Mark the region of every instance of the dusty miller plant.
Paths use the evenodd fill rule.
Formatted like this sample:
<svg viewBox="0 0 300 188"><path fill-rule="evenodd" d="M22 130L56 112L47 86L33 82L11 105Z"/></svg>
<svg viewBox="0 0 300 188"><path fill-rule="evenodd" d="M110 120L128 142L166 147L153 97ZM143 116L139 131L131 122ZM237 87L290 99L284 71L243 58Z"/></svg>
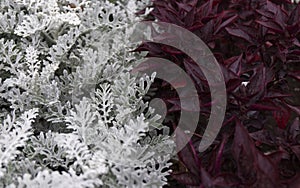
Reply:
<svg viewBox="0 0 300 188"><path fill-rule="evenodd" d="M127 28L132 23L138 21L134 13L150 2L143 1L133 1L59 0L0 0L0 152L0 187L18 187L22 188L47 187L162 187L166 182L166 177L169 173L170 160L170 154L173 150L173 143L168 136L168 130L162 128L158 122L159 118L143 99L156 75L133 75L129 73L141 57L130 52L130 47L127 43L130 32Z"/></svg>

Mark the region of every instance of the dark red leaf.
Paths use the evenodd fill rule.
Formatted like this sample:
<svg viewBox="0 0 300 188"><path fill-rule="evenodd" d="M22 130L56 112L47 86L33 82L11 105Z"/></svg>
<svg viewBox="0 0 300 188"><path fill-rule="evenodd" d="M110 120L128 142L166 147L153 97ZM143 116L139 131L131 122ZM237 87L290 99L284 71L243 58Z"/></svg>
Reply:
<svg viewBox="0 0 300 188"><path fill-rule="evenodd" d="M276 139L275 135L274 135L268 131L266 130L259 130L261 131L257 131L249 134L252 138L260 143L266 144L269 145L274 145L276 141Z"/></svg>
<svg viewBox="0 0 300 188"><path fill-rule="evenodd" d="M272 30L281 34L285 33L284 32L276 23L269 21L265 22L267 21L261 21L257 20L256 22L261 25Z"/></svg>
<svg viewBox="0 0 300 188"><path fill-rule="evenodd" d="M199 178L198 178L192 174L190 173L176 173L178 174L173 173L172 176L175 179L179 182L185 184L185 185L196 186L198 185L199 187L200 182Z"/></svg>
<svg viewBox="0 0 300 188"><path fill-rule="evenodd" d="M285 103L286 106L295 112L299 115L300 115L300 106L296 106L290 105Z"/></svg>
<svg viewBox="0 0 300 188"><path fill-rule="evenodd" d="M233 22L237 19L238 15L235 15L229 18L217 27L214 33L215 34L219 32L219 31Z"/></svg>
<svg viewBox="0 0 300 188"><path fill-rule="evenodd" d="M234 141L232 151L233 149L233 155L238 165L238 175L242 180L245 183L249 183L249 184L254 182L256 178L255 165L256 161L255 156L252 152L255 151L254 146L247 132L239 120L238 121L237 119L235 128Z"/></svg>
<svg viewBox="0 0 300 188"><path fill-rule="evenodd" d="M292 71L294 72L289 72L288 75L300 81L300 71Z"/></svg>
<svg viewBox="0 0 300 188"><path fill-rule="evenodd" d="M226 28L227 32L233 36L235 36L243 39L251 43L253 43L253 41L249 35L240 29L235 29L226 27L225 30Z"/></svg>
<svg viewBox="0 0 300 188"><path fill-rule="evenodd" d="M280 110L275 111L274 110L273 115L276 121L279 128L284 129L285 129L289 120L291 113L287 110L283 108Z"/></svg>
<svg viewBox="0 0 300 188"><path fill-rule="evenodd" d="M236 57L233 57L237 59L229 65L231 66L228 66L230 70L236 74L236 75L240 76L242 72L242 60L243 54L239 55L241 56L234 56Z"/></svg>
<svg viewBox="0 0 300 188"><path fill-rule="evenodd" d="M201 166L194 147L191 141L189 141L187 136L178 126L176 129L176 137L175 142L177 146L178 147L183 148L182 150L178 152L178 157L179 157L181 161L192 175L196 177L200 177L200 171L199 167ZM187 143L184 147L184 144L188 141L188 145Z"/></svg>
<svg viewBox="0 0 300 188"><path fill-rule="evenodd" d="M264 111L265 110L273 111L280 110L280 108L274 106L259 104L253 104L248 107L252 110Z"/></svg>
<svg viewBox="0 0 300 188"><path fill-rule="evenodd" d="M212 187L214 184L213 180L207 171L203 168L201 168L201 182L204 187Z"/></svg>

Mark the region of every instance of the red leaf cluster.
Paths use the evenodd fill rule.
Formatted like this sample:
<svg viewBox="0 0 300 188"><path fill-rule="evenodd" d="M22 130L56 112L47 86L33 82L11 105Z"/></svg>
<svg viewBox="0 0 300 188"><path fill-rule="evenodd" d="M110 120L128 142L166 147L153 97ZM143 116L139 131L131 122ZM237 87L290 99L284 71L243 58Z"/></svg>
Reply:
<svg viewBox="0 0 300 188"><path fill-rule="evenodd" d="M225 120L221 131L214 144L205 153L198 153L195 149L199 143L209 115L211 104L209 87L204 75L192 59L178 50L161 44L147 43L142 44L136 51L149 51L148 56L165 58L170 60L184 69L194 82L201 100L201 116L199 126L195 135L183 151L178 154L180 160L181 168L172 175L177 181L189 187L263 187L300 187L300 181L296 178L300 177L300 126L298 116L300 116L299 95L294 91L300 82L300 72L299 68L300 58L300 5L292 4L287 0L153 0L152 11L148 19L175 24L185 28L191 31L202 39L214 54L222 68L227 88L228 104ZM172 123L178 123L180 107L180 101L175 91L167 84L162 81L158 81L153 85L159 89L155 96L165 100L169 108L168 114L171 118Z"/></svg>

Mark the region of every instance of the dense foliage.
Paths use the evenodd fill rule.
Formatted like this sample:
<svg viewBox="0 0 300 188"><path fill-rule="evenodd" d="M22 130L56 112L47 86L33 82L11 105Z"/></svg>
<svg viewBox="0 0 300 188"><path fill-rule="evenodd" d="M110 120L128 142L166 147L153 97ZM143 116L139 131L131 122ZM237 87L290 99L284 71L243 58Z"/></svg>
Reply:
<svg viewBox="0 0 300 188"><path fill-rule="evenodd" d="M188 73L193 80L200 96L201 106L201 116L198 129L189 145L178 154L179 161L173 166L174 170L173 175L174 180L189 187L257 187L261 188L286 187L296 188L300 186L300 126L299 122L300 110L299 90L300 82L300 6L292 3L287 0L166 0L153 0L152 10L147 19L175 24L191 31L202 39L211 50L222 68L227 88L227 108L225 120L221 131L217 139L209 149L203 153L196 152L209 115L211 105L209 87L202 72L191 59L180 51L164 45L155 43L144 43L135 51L149 51L148 56L166 58L178 65ZM179 98L170 85L160 80L156 80L152 87L159 88L156 97L162 98L168 104L168 122L164 122L171 127L178 123L180 104ZM140 14L145 12L140 10ZM182 83L179 78L178 82Z"/></svg>
<svg viewBox="0 0 300 188"><path fill-rule="evenodd" d="M150 4L148 0L0 0L0 187L131 187L161 187L169 183L170 187L242 187L272 188L283 187L298 188L300 184L300 50L300 6L287 0L154 0ZM174 144L169 136L179 122L181 110L192 111L192 107L181 108L178 93L164 80L155 79L155 75L135 75L132 71L143 57L134 52L129 40L132 30L128 26L143 19L172 23L187 29L201 38L213 53L222 69L227 89L227 107L225 119L221 130L217 138L206 152L199 152L198 147L209 117L212 104L209 86L203 73L191 58L177 49L157 43L144 43L134 51L148 51L148 56L165 58L180 66L193 80L201 102L201 115L197 129L188 145L173 158ZM152 97L162 98L167 103L168 111L163 127L147 101ZM178 131L175 141L182 140L186 133ZM185 82L179 77L174 85L182 86ZM170 33L165 38L173 38Z"/></svg>
<svg viewBox="0 0 300 188"><path fill-rule="evenodd" d="M139 20L134 13L145 7L148 2L122 1L72 0L0 0L0 187L38 188L57 187L161 187L167 182L166 176L169 174L170 156L173 150L173 141L169 139L168 129L162 127L158 121L159 117L153 115L153 111L143 99L156 75L134 75L129 72L141 57L130 52L131 48L128 44L130 33L127 26Z"/></svg>

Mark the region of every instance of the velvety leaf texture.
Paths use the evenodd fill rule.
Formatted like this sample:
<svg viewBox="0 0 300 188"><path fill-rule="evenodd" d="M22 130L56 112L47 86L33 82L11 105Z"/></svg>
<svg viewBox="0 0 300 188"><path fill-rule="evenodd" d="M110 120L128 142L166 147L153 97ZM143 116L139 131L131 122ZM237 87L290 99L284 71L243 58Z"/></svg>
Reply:
<svg viewBox="0 0 300 188"><path fill-rule="evenodd" d="M158 116L145 100L151 84L154 82L155 74L145 75L130 74L132 70L143 57L130 52L135 48L128 42L132 31L128 26L144 18L148 13L139 18L134 14L149 5L150 1L96 0L0 0L0 188L60 188L131 187L162 187L167 184L167 178L170 174L171 157L175 144L170 137L168 128L162 126Z"/></svg>

